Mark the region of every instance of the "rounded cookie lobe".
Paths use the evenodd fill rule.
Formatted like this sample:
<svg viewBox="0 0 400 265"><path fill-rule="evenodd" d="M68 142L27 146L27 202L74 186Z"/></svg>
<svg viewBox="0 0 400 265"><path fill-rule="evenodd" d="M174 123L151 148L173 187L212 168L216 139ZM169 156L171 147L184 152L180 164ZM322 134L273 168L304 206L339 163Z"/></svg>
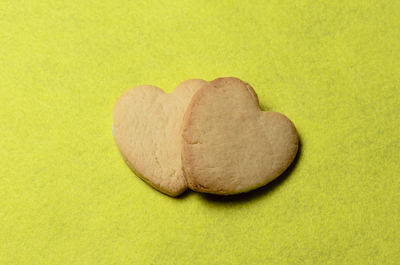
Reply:
<svg viewBox="0 0 400 265"><path fill-rule="evenodd" d="M260 110L256 94L251 86L237 78L219 78L205 85L194 95L185 115L183 126L183 136L182 165L189 188L196 191L202 192L228 195L246 192L264 185L276 178L287 168L294 159L298 146L298 134L293 124L285 115L274 112L264 112Z"/></svg>
<svg viewBox="0 0 400 265"><path fill-rule="evenodd" d="M206 83L204 80L192 79L184 82L177 86L173 93L167 94L157 87L146 85L136 87L125 92L117 101L114 108L113 116L114 120L113 129L114 138L121 153L129 167L143 180L158 190L171 196L177 196L186 190L187 184L183 174L181 160L182 140L181 135L183 116L192 97L198 89Z"/></svg>

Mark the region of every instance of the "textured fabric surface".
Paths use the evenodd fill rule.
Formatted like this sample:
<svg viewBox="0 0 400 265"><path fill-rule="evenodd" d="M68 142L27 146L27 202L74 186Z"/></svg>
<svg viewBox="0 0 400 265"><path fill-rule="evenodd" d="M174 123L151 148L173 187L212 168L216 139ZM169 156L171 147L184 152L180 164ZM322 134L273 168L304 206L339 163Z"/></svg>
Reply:
<svg viewBox="0 0 400 265"><path fill-rule="evenodd" d="M0 7L0 264L295 264L398 264L400 239L399 93L400 89L400 1L224 1L189 0L181 1L2 1ZM182 81L191 78L213 79L222 76L236 76L250 83L258 94L263 108L285 113L295 124L301 137L300 154L290 171L265 188L229 199L187 192L177 200L161 194L136 177L123 162L111 134L113 104L125 90L140 84L152 84L170 91Z"/></svg>

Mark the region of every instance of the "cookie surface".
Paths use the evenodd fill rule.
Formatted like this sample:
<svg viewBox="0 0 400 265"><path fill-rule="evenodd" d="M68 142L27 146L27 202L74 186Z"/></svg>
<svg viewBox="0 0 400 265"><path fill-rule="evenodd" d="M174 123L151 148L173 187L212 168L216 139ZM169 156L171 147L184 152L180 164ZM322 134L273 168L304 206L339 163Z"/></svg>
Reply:
<svg viewBox="0 0 400 265"><path fill-rule="evenodd" d="M265 112L260 110L257 95L251 86L236 78L220 78L206 84L194 95L185 115L183 127L183 138L182 163L188 185L192 190L209 193L230 195L249 191L264 185L276 178L291 164L298 150L298 134L293 124L285 115L275 112Z"/></svg>
<svg viewBox="0 0 400 265"><path fill-rule="evenodd" d="M187 189L187 184L182 169L181 161L182 139L181 132L184 113L192 97L197 90L207 82L197 79L191 79L180 84L173 93L167 94L158 87L147 85L139 86L126 91L117 101L114 108L113 117L114 121L113 126L113 132L115 140L121 153L129 166L139 177L158 190L171 196L177 196Z"/></svg>

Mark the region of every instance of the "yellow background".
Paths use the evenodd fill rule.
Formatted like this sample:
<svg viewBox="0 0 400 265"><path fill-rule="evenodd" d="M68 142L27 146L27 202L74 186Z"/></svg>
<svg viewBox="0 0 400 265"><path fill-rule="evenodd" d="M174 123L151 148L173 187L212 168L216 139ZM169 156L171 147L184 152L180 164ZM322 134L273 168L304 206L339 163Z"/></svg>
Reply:
<svg viewBox="0 0 400 265"><path fill-rule="evenodd" d="M219 1L197 0L173 1L2 1L0 7L0 264L295 264L400 264L400 168L399 164L400 46L400 1L290 1L282 0L260 1ZM264 108L285 113L297 126L301 139L301 153L291 171L271 185L251 193L230 198L206 196L189 192L176 200L159 193L133 175L121 158L111 134L113 104L124 91L138 84L154 84L170 92L180 82L189 78L213 79L222 76L237 76L253 85Z"/></svg>

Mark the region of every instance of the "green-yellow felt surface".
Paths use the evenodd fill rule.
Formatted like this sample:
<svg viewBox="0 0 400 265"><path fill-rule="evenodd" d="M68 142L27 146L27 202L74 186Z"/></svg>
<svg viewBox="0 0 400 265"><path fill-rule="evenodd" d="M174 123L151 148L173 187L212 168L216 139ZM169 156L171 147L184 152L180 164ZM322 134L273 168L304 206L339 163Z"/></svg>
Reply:
<svg viewBox="0 0 400 265"><path fill-rule="evenodd" d="M197 0L173 1L36 1L2 0L0 7L0 264L167 264L399 264L400 258L400 1L291 1L281 0L259 1L219 1ZM113 104L124 91L136 85L154 84L170 92L181 81L191 78L213 79L222 76L236 76L252 84L264 109L282 112L293 120L301 136L301 150L296 163L289 172L269 186L248 194L229 198L201 195L189 191L177 199L166 196L149 187L132 173L121 158L111 133Z"/></svg>

